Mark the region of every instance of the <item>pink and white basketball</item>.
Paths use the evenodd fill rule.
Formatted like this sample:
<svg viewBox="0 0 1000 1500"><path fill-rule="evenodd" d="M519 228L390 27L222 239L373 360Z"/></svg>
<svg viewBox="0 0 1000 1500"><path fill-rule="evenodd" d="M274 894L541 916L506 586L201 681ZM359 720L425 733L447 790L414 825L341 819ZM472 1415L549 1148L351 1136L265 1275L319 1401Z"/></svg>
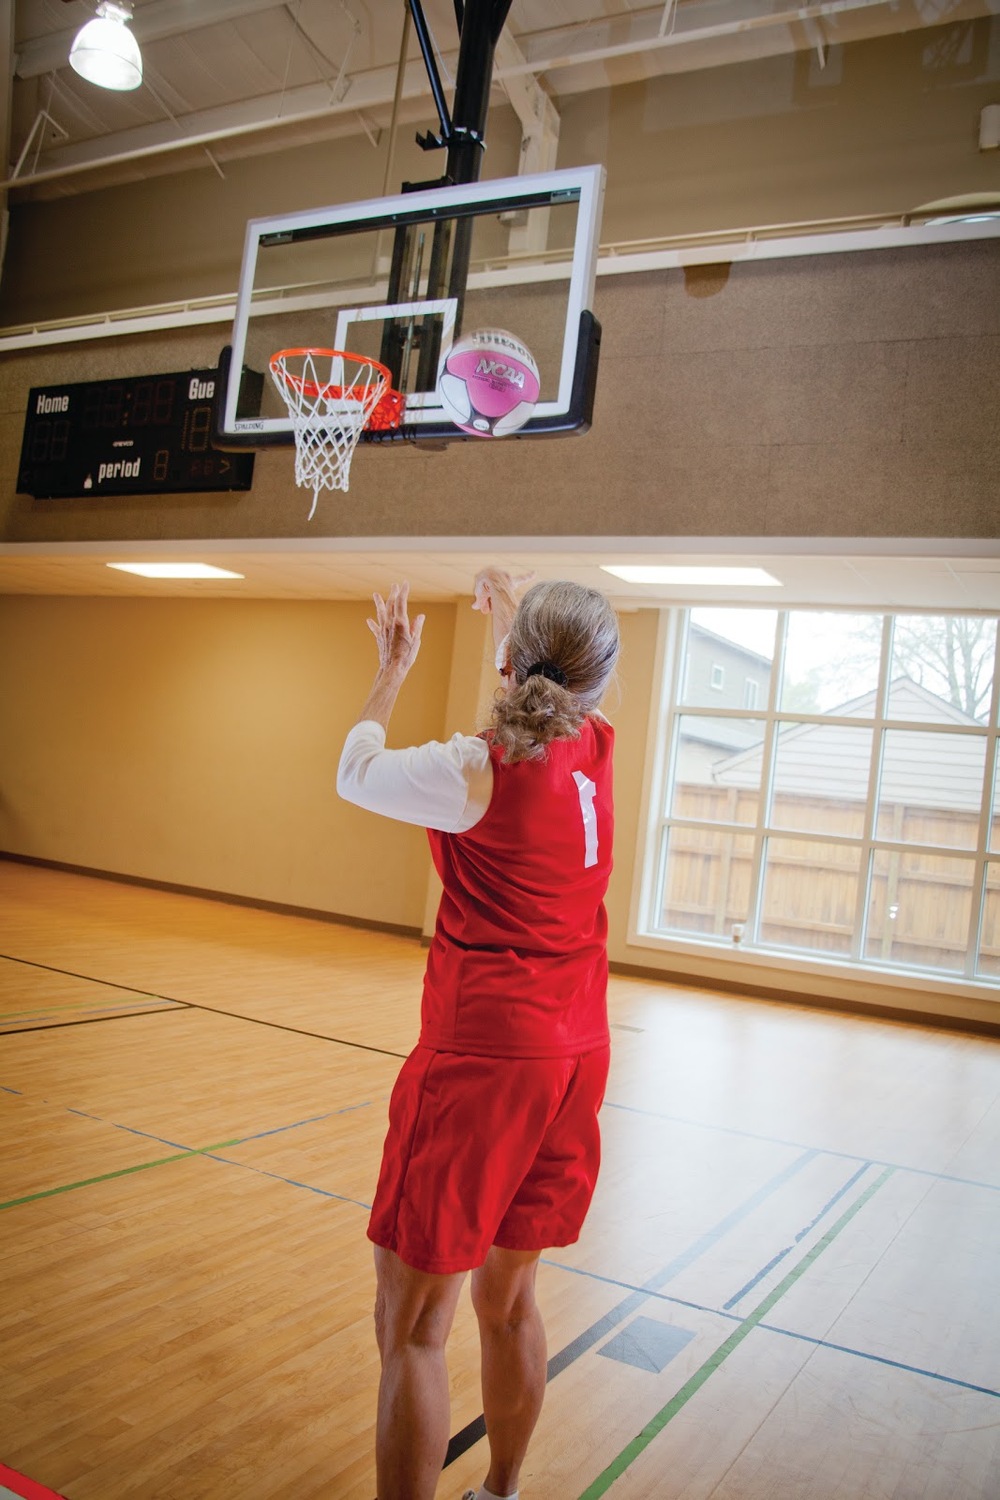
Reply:
<svg viewBox="0 0 1000 1500"><path fill-rule="evenodd" d="M540 386L537 366L531 352L515 335L500 329L484 329L465 335L453 344L442 362L438 380L438 391L446 415L465 432L481 437L501 437L516 432L529 420L538 399Z"/></svg>

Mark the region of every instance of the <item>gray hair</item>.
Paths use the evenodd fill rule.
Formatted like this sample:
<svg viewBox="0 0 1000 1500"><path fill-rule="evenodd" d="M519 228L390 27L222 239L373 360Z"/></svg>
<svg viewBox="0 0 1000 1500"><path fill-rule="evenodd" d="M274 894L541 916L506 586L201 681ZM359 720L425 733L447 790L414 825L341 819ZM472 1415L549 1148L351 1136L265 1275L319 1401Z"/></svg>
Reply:
<svg viewBox="0 0 1000 1500"><path fill-rule="evenodd" d="M508 639L508 663L514 679L506 691L497 695L493 710L493 740L503 748L505 763L544 757L546 745L557 738L578 738L581 721L598 708L617 662L620 646L618 622L608 600L597 590L564 581L540 582L526 592L516 612Z"/></svg>

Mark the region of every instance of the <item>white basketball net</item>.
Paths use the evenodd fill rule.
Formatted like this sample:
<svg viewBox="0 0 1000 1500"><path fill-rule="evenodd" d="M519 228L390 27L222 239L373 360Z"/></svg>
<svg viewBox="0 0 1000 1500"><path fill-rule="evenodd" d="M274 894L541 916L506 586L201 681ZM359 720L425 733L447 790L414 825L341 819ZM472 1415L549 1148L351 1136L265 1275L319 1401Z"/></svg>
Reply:
<svg viewBox="0 0 1000 1500"><path fill-rule="evenodd" d="M313 489L313 502L308 518L313 519L320 489L348 490L351 458L365 425L389 384L390 372L375 360L331 350L303 349L280 351L269 360L272 379L287 406L292 421L296 447L295 480L299 486Z"/></svg>

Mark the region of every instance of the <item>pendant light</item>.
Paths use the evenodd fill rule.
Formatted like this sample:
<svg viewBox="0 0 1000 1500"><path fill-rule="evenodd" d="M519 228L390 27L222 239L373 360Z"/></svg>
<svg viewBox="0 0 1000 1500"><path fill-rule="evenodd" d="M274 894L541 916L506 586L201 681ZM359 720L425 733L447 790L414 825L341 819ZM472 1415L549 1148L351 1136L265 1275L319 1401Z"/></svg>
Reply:
<svg viewBox="0 0 1000 1500"><path fill-rule="evenodd" d="M126 24L132 20L132 7L126 0L99 0L96 18L85 24L75 37L69 56L70 65L81 77L104 88L125 91L138 88L142 81L142 60L138 43Z"/></svg>

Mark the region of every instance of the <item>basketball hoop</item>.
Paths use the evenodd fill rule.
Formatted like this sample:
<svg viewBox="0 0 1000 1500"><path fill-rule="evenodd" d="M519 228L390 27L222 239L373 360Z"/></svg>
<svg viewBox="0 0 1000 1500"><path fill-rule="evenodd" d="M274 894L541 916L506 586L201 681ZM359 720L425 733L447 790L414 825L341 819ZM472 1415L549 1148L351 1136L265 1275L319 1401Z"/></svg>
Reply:
<svg viewBox="0 0 1000 1500"><path fill-rule="evenodd" d="M403 397L391 388L391 372L375 359L337 350L318 348L294 348L276 352L268 363L274 384L285 401L292 421L296 447L295 478L297 485L312 488L314 497L309 519L313 517L321 488L348 490L352 455L365 427L381 431L399 426Z"/></svg>

